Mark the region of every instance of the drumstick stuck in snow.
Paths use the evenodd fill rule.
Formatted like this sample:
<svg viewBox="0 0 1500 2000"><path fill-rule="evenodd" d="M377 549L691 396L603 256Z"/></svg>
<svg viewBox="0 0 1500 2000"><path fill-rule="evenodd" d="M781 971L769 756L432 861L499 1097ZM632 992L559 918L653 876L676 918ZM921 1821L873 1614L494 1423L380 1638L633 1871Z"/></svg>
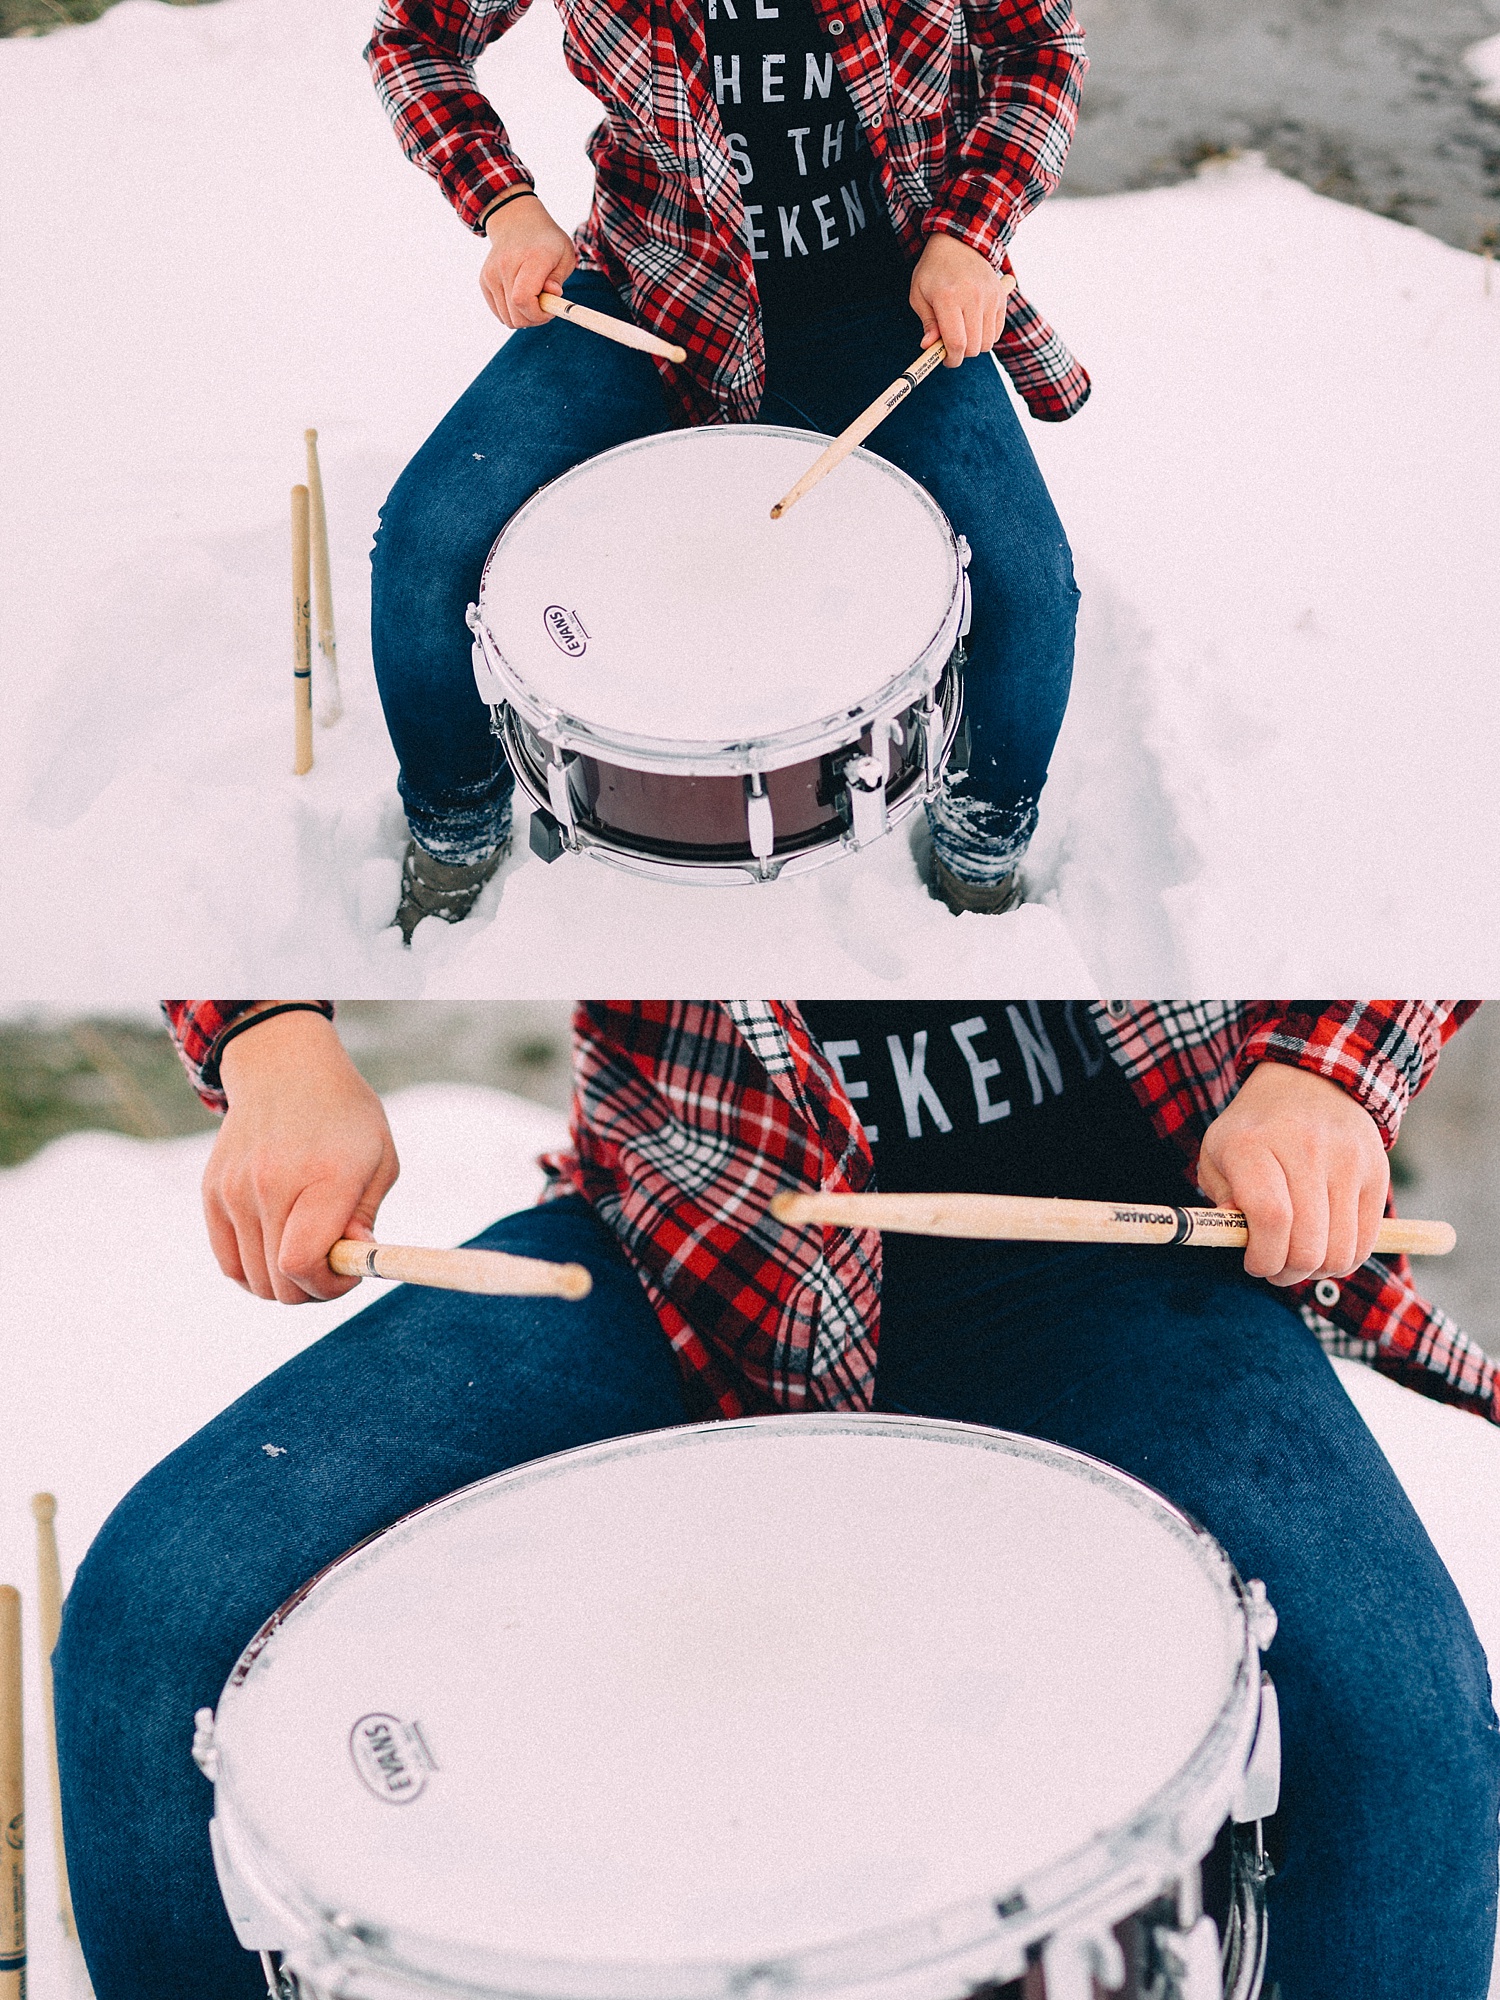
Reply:
<svg viewBox="0 0 1500 2000"><path fill-rule="evenodd" d="M943 1194L894 1193L840 1194L782 1192L772 1199L770 1211L777 1220L797 1226L824 1225L960 1238L1242 1248L1249 1240L1244 1213L1228 1208L1168 1206L965 1193ZM1381 1222L1374 1254L1447 1254L1455 1245L1453 1226L1443 1221L1389 1220Z"/></svg>
<svg viewBox="0 0 1500 2000"><path fill-rule="evenodd" d="M27 1985L21 1631L20 1593L11 1585L0 1586L0 2000L24 2000Z"/></svg>
<svg viewBox="0 0 1500 2000"><path fill-rule="evenodd" d="M448 1249L388 1245L344 1239L334 1244L327 1261L337 1275L357 1277L371 1276L397 1282L497 1296L553 1296L574 1301L587 1296L593 1283L587 1268L575 1263L556 1263L507 1253L468 1248Z"/></svg>
<svg viewBox="0 0 1500 2000"><path fill-rule="evenodd" d="M809 491L841 463L948 356L945 344L940 340L920 354L917 360L829 445L809 469L771 509L771 519L779 519ZM1007 293L1014 287L1014 279L1006 278L1002 282Z"/></svg>
<svg viewBox="0 0 1500 2000"><path fill-rule="evenodd" d="M335 625L331 589L331 570L326 513L317 443L317 429L309 428L304 432L307 464L312 566L319 650L323 658L320 673L321 691L317 717L320 726L329 727L343 715L337 665Z"/></svg>
<svg viewBox="0 0 1500 2000"><path fill-rule="evenodd" d="M57 1499L49 1492L33 1494L30 1506L37 1525L38 1629L42 1690L56 1862L58 1910L64 1934L71 1939L76 1935L71 1902L61 1811L51 1657L60 1632L63 1595L55 1522Z"/></svg>
<svg viewBox="0 0 1500 2000"><path fill-rule="evenodd" d="M294 668L294 775L304 775L313 768L310 629L310 521L308 488L300 483L291 489Z"/></svg>
<svg viewBox="0 0 1500 2000"><path fill-rule="evenodd" d="M538 298L539 309L553 316L567 319L617 343L681 364L686 361L686 350L632 324L599 312L558 295L543 293Z"/></svg>

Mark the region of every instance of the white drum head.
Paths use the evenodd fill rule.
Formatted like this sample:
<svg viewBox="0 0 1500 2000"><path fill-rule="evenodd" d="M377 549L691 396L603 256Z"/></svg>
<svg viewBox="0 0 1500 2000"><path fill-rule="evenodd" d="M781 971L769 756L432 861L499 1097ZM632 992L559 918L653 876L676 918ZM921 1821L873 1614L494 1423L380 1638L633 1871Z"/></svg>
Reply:
<svg viewBox="0 0 1500 2000"><path fill-rule="evenodd" d="M953 644L962 585L955 537L940 509L916 482L871 452L859 450L777 522L769 510L816 458L827 440L812 432L738 424L678 431L628 444L589 460L538 492L509 523L488 559L478 604L491 662L518 712L543 733L557 716L575 719L601 744L676 743L729 746L828 728L843 743L836 723L902 678L916 694L934 683Z"/></svg>
<svg viewBox="0 0 1500 2000"><path fill-rule="evenodd" d="M1218 1546L1140 1484L1076 1454L990 1431L903 1419L814 1417L709 1425L591 1448L501 1476L422 1512L338 1563L248 1651L218 1708L219 1808L290 1901L378 1939L381 1962L495 1991L588 1994L719 1990L709 1969L748 1968L910 1925L930 1942L938 1915L977 1898L993 1923L995 1897L1134 1819L1194 1767L1199 1787L1228 1771L1255 1657L1232 1571Z"/></svg>

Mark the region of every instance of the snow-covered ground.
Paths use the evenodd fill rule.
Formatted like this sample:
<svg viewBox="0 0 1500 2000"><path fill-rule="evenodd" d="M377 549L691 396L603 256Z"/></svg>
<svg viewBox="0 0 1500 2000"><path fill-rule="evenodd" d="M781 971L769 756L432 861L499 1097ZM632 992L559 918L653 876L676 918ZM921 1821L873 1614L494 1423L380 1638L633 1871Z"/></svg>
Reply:
<svg viewBox="0 0 1500 2000"><path fill-rule="evenodd" d="M339 1303L289 1311L253 1301L217 1274L199 1217L198 1186L209 1138L152 1143L84 1133L59 1141L22 1168L0 1175L0 1294L7 1306L0 1370L7 1391L6 1448L0 1455L0 1579L17 1581L26 1598L28 1756L33 1833L29 1851L34 2000L87 2000L81 1963L67 1951L53 1913L53 1875L35 1658L31 1492L51 1488L60 1500L58 1529L66 1578L114 1502L146 1469L243 1390L366 1301L368 1286ZM404 1172L381 1214L380 1233L391 1241L454 1242L533 1198L539 1181L534 1155L563 1138L562 1117L500 1093L467 1086L427 1086L393 1096L389 1108ZM1351 1363L1338 1363L1340 1376L1405 1485L1468 1603L1500 1680L1500 1432L1477 1418L1424 1400Z"/></svg>
<svg viewBox="0 0 1500 2000"><path fill-rule="evenodd" d="M1096 396L1076 421L1029 429L1075 543L1085 597L1077 683L1034 851L1031 905L1008 919L953 918L924 896L903 835L819 874L769 889L691 890L634 882L587 860L512 860L465 926L424 925L409 956L389 929L403 829L367 656L367 549L382 493L501 336L476 291L479 249L395 146L359 58L370 0L230 0L196 10L126 0L92 26L0 44L5 380L0 628L7 723L0 770L7 959L0 998L134 996L190 986L383 994L742 991L1260 991L1286 983L1364 990L1492 989L1500 967L1499 638L1489 583L1500 529L1500 298L1478 259L1238 161L1168 191L1050 203L1021 230L1016 257L1024 283L1093 370ZM287 501L309 422L322 432L347 716L318 739L315 773L290 777ZM541 4L480 66L555 214L577 222L589 195L581 143L597 107L563 72L555 14Z"/></svg>

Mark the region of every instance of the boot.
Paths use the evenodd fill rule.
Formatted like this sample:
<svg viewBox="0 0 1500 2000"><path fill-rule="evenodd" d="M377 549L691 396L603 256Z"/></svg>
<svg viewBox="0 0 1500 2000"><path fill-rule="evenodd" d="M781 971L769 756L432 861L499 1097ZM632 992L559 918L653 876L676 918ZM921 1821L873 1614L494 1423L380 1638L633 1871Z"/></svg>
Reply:
<svg viewBox="0 0 1500 2000"><path fill-rule="evenodd" d="M400 902L393 923L401 928L404 945L409 948L415 927L427 916L435 916L448 923L461 922L471 911L480 894L510 850L508 838L484 861L472 864L448 865L433 859L414 839L410 839L403 860Z"/></svg>
<svg viewBox="0 0 1500 2000"><path fill-rule="evenodd" d="M992 884L971 883L954 874L934 852L929 880L929 893L956 914L968 912L999 914L1012 910L1024 902L1025 895L1018 868L1013 870Z"/></svg>

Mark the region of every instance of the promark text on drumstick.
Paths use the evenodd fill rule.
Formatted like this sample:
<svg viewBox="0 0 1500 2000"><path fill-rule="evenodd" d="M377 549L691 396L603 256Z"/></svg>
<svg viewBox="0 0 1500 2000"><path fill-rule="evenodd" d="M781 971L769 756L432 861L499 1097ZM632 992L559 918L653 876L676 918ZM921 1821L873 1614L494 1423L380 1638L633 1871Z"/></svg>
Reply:
<svg viewBox="0 0 1500 2000"><path fill-rule="evenodd" d="M794 1225L828 1225L957 1238L1170 1245L1241 1248L1248 1243L1248 1227L1242 1211L1210 1207L1187 1207L977 1194L809 1194L783 1192L769 1204L776 1219ZM1374 1247L1375 1254L1445 1254L1453 1249L1457 1237L1451 1225L1442 1221L1388 1220L1381 1223Z"/></svg>
<svg viewBox="0 0 1500 2000"><path fill-rule="evenodd" d="M469 1248L449 1249L377 1244L341 1238L329 1252L328 1263L339 1276L368 1276L431 1287L498 1296L552 1296L577 1301L590 1293L592 1282L588 1269L576 1263L557 1263L500 1252Z"/></svg>
<svg viewBox="0 0 1500 2000"><path fill-rule="evenodd" d="M619 344L681 364L688 358L684 349L628 322L622 321L554 294L542 293L538 300L539 308L550 315L567 319Z"/></svg>

